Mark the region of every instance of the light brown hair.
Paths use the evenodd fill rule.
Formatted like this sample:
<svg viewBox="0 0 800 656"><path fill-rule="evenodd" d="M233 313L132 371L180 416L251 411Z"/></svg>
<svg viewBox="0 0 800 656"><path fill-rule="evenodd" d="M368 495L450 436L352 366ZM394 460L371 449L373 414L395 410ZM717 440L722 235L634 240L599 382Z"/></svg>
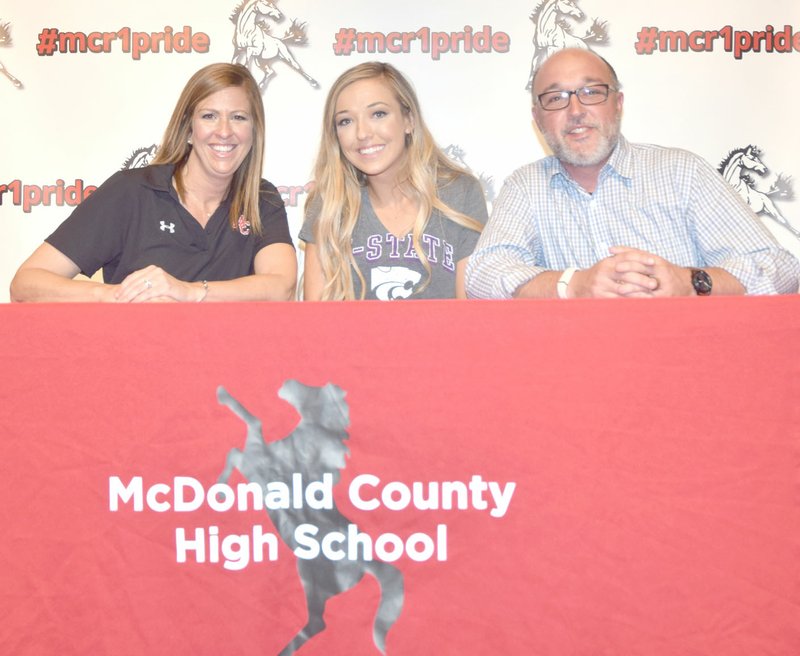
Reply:
<svg viewBox="0 0 800 656"><path fill-rule="evenodd" d="M232 228L237 228L239 216L243 215L249 222L254 232L259 235L262 230L259 209L259 197L264 153L265 121L263 102L257 84L247 69L240 64L215 63L198 70L189 80L181 93L152 164L175 164L174 178L179 196L183 199L185 191L182 173L193 147L189 142L193 115L198 105L212 94L230 87L241 87L248 98L253 124L253 137L250 151L234 174L230 186L231 205L229 219Z"/></svg>
<svg viewBox="0 0 800 656"><path fill-rule="evenodd" d="M314 236L324 280L322 300L341 300L355 298L353 271L361 281L361 299L365 294L365 282L352 254L351 245L352 234L361 209L361 188L367 184L366 176L347 160L340 147L336 130L335 112L339 96L348 85L361 80L379 78L389 86L405 115L411 119L412 130L406 137L405 171L401 172L399 181L420 207L412 229L413 246L429 276L422 289L429 283L431 269L420 239L434 208L458 224L480 232L483 225L474 219L449 207L437 196L437 186L467 173L446 156L436 144L422 117L418 99L409 81L392 65L380 62L365 62L345 71L332 85L324 106L321 142L316 161L314 173L315 184L307 199L305 213L316 218Z"/></svg>

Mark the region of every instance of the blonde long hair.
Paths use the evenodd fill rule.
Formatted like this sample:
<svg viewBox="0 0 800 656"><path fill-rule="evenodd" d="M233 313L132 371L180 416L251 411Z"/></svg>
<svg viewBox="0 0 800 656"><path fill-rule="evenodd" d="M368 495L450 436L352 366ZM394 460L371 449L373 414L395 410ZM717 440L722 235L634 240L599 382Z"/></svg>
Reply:
<svg viewBox="0 0 800 656"><path fill-rule="evenodd" d="M232 228L237 228L239 216L244 215L257 235L262 232L259 208L259 198L264 152L265 122L263 103L257 84L247 69L240 64L215 63L198 70L189 80L181 93L152 164L175 164L174 177L179 196L183 201L185 190L182 173L193 147L188 142L191 132L192 119L197 106L212 94L230 87L241 87L248 98L253 124L253 139L250 151L234 174L230 185L229 194L232 198L229 221Z"/></svg>
<svg viewBox="0 0 800 656"><path fill-rule="evenodd" d="M405 115L411 118L412 132L406 136L406 153L405 168L398 181L407 189L419 208L412 230L413 246L429 276L421 288L429 285L431 270L421 239L431 213L436 209L457 224L481 232L482 223L451 208L438 197L437 186L469 173L449 159L437 145L423 120L417 96L408 80L390 64L379 62L367 62L348 69L333 84L328 94L324 108L321 142L314 170L315 184L305 204L305 216L316 216L314 237L324 280L322 300L346 300L355 298L353 270L361 282L361 299L365 294L365 280L355 262L351 246L352 235L361 209L361 190L367 183L366 177L346 159L339 145L334 116L340 94L349 85L360 80L380 78L391 88Z"/></svg>

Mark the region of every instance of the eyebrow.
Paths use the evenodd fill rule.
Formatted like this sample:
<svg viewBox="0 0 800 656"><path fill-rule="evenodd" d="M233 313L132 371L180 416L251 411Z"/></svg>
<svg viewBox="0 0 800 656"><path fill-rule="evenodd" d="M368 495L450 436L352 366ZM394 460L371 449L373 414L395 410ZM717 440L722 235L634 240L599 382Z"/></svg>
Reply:
<svg viewBox="0 0 800 656"><path fill-rule="evenodd" d="M378 106L389 106L389 103L382 101L376 101L366 106L369 108L374 108ZM352 110L344 109L337 112L333 115L336 116L350 112Z"/></svg>
<svg viewBox="0 0 800 656"><path fill-rule="evenodd" d="M218 114L223 114L222 110L216 108L210 107L198 107L195 112L199 113L212 112ZM227 112L229 114L243 114L248 116L252 115L250 111L245 109L234 109Z"/></svg>
<svg viewBox="0 0 800 656"><path fill-rule="evenodd" d="M608 84L609 87L613 86L611 82L607 82L601 78L591 77L585 77L582 82L579 88L580 88L594 84ZM555 82L542 90L542 93L546 93L552 91L559 90L563 90L564 85Z"/></svg>

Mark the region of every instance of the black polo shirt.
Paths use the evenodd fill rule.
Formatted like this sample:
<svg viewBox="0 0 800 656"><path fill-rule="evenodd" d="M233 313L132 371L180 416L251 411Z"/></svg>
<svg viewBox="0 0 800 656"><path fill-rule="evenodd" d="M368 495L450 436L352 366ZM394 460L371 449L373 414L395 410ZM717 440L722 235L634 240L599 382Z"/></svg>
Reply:
<svg viewBox="0 0 800 656"><path fill-rule="evenodd" d="M254 257L263 247L275 243L292 243L284 204L276 188L269 182L262 180L259 206L263 233L255 236L242 218L236 228L231 228L228 216L231 201L227 199L217 208L204 229L181 204L171 182L174 166L158 165L117 172L80 204L46 241L72 260L89 277L102 267L105 283L121 283L129 274L152 264L162 268L177 279L188 281L233 279L254 273Z"/></svg>

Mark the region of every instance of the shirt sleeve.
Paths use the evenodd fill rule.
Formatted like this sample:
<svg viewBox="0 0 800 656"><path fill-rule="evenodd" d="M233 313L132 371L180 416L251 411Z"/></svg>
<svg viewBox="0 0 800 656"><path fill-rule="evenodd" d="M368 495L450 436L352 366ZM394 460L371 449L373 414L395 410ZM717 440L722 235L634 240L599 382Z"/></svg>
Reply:
<svg viewBox="0 0 800 656"><path fill-rule="evenodd" d="M261 184L259 209L262 228L262 232L257 241L256 253L266 246L277 243L285 243L293 246L284 203L276 188L266 180L262 180Z"/></svg>
<svg viewBox="0 0 800 656"><path fill-rule="evenodd" d="M800 278L800 265L795 257L782 247L745 202L704 159L697 158L695 178L689 205L689 217L693 224L696 242L706 265L724 269L738 279L750 295L763 294L793 293L797 291Z"/></svg>
<svg viewBox="0 0 800 656"><path fill-rule="evenodd" d="M312 206L307 208L304 214L304 221L298 236L299 239L307 243L315 243L314 231L316 223L321 207L321 198L317 196Z"/></svg>
<svg viewBox="0 0 800 656"><path fill-rule="evenodd" d="M129 213L135 210L138 204L135 194L130 194L124 171L113 175L77 206L70 215L45 241L51 245L75 263L83 274L90 277L103 266L120 258L125 240L125 229Z"/></svg>
<svg viewBox="0 0 800 656"><path fill-rule="evenodd" d="M448 186L443 187L440 193L442 201L452 209L475 220L483 226L487 223L488 217L484 192L478 180L471 175L461 175L453 182L452 192L449 191ZM474 250L481 233L471 228L459 226L455 256L456 262L470 256Z"/></svg>
<svg viewBox="0 0 800 656"><path fill-rule="evenodd" d="M469 261L466 272L466 294L472 298L490 298L507 299L512 298L517 289L547 269L537 264L541 259L540 241L536 231L529 194L529 185L524 185L524 176L518 173L507 179L493 207L492 214Z"/></svg>

